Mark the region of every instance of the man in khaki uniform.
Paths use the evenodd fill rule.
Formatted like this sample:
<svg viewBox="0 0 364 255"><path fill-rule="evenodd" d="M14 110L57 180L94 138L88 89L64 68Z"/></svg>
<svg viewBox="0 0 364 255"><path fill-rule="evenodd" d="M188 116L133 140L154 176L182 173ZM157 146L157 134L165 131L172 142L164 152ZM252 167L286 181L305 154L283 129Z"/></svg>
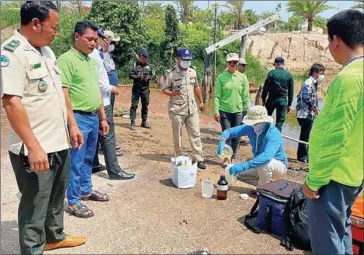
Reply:
<svg viewBox="0 0 364 255"><path fill-rule="evenodd" d="M197 81L197 77L196 70L190 67L192 58L192 51L186 48L180 48L177 52L177 61L178 63L171 71L167 72L165 82L162 87L163 93L170 96L169 105L169 116L172 122L172 126L175 151L178 156L182 155L181 144L182 128L184 124L186 126L195 159L198 163L198 167L201 169L206 169L203 157L202 145L200 137L199 117L197 105L195 99L195 94L200 102L199 109L203 110L204 105L203 103L201 91Z"/></svg>
<svg viewBox="0 0 364 255"><path fill-rule="evenodd" d="M56 35L59 18L59 12L53 3L48 2L26 2L20 8L21 24L20 29L15 31L12 37L1 45L1 76L2 80L1 93L3 104L11 127L9 132L8 147L11 162L16 178L19 190L22 194L18 212L19 239L21 254L42 254L44 250L82 245L85 241L85 237L66 236L63 230L63 204L70 170L69 139L67 128L67 111L55 56L52 50L48 46ZM82 144L82 134L79 140Z"/></svg>

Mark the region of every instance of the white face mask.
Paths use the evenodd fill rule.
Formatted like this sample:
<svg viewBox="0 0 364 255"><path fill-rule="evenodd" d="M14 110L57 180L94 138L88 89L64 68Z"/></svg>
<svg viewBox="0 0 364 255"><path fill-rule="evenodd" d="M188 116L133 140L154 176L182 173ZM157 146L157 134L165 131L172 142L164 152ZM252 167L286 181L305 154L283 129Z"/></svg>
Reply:
<svg viewBox="0 0 364 255"><path fill-rule="evenodd" d="M115 45L111 44L110 43L108 50L108 52L111 52L115 49Z"/></svg>
<svg viewBox="0 0 364 255"><path fill-rule="evenodd" d="M191 61L189 60L181 60L181 63L180 64L182 68L186 69L191 65Z"/></svg>
<svg viewBox="0 0 364 255"><path fill-rule="evenodd" d="M252 126L254 130L254 132L258 135L262 133L265 127L266 123L264 121L263 123L259 123L254 125L255 126Z"/></svg>
<svg viewBox="0 0 364 255"><path fill-rule="evenodd" d="M323 75L319 75L319 76L317 80L319 83L323 82L323 81L325 78L325 76Z"/></svg>

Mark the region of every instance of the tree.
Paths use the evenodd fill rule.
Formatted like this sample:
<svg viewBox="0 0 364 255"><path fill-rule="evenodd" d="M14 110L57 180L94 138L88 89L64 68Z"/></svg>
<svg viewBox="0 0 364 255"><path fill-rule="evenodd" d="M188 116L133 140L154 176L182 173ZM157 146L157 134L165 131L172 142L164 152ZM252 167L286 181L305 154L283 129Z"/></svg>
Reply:
<svg viewBox="0 0 364 255"><path fill-rule="evenodd" d="M261 13L260 18L261 19L265 19L271 16L276 14L276 12L274 11L265 11ZM275 27L275 23L268 23L270 24L266 25L266 29L269 30L273 30Z"/></svg>
<svg viewBox="0 0 364 255"><path fill-rule="evenodd" d="M234 26L235 22L235 15L233 12L229 11L230 12L223 11L218 14L217 21L218 27L219 29L224 30L228 28L230 29Z"/></svg>
<svg viewBox="0 0 364 255"><path fill-rule="evenodd" d="M249 9L248 9L244 11L243 16L243 23L245 24L252 25L258 22L259 20L259 15L254 12L253 10Z"/></svg>
<svg viewBox="0 0 364 255"><path fill-rule="evenodd" d="M319 16L317 16L314 21L313 24L315 27L322 28L322 29L326 28L327 20L326 18Z"/></svg>
<svg viewBox="0 0 364 255"><path fill-rule="evenodd" d="M180 18L182 22L183 23L187 24L187 23L192 21L192 17L194 8L194 0L178 0L177 3L178 6L180 11Z"/></svg>
<svg viewBox="0 0 364 255"><path fill-rule="evenodd" d="M179 42L179 29L177 17L175 9L172 5L168 5L165 12L165 24L167 24L164 31L165 37L165 41L162 48L164 49L162 58L165 62L165 67L168 68L172 67L173 63L173 56L178 46Z"/></svg>
<svg viewBox="0 0 364 255"><path fill-rule="evenodd" d="M289 0L287 6L287 10L288 12L292 12L294 15L302 17L306 19L308 23L308 31L312 31L312 26L316 16L322 12L329 9L333 8L326 3L329 1L317 0L319 1L301 0L293 1L295 0Z"/></svg>
<svg viewBox="0 0 364 255"><path fill-rule="evenodd" d="M119 67L123 72L128 73L136 59L135 53L143 48L148 49L148 38L146 26L142 22L142 10L138 3L134 1L93 1L91 7L88 19L94 22L106 30L110 30L119 35L124 41L118 42L113 52L114 58ZM126 40L132 43L127 45Z"/></svg>
<svg viewBox="0 0 364 255"><path fill-rule="evenodd" d="M288 20L288 24L287 22L286 28L290 31L300 31L302 26L305 22L305 19L303 17L297 16L293 15L295 16L291 16Z"/></svg>
<svg viewBox="0 0 364 255"><path fill-rule="evenodd" d="M192 21L195 23L201 23L206 25L207 26L211 26L213 23L214 18L214 14L212 9L206 9L194 8L193 12Z"/></svg>
<svg viewBox="0 0 364 255"><path fill-rule="evenodd" d="M227 7L235 14L235 18L234 29L238 30L242 29L242 17L244 2L243 0L228 0L227 3Z"/></svg>
<svg viewBox="0 0 364 255"><path fill-rule="evenodd" d="M352 9L358 9L362 11L364 11L364 0L357 0L353 2L355 2L355 3L352 7Z"/></svg>

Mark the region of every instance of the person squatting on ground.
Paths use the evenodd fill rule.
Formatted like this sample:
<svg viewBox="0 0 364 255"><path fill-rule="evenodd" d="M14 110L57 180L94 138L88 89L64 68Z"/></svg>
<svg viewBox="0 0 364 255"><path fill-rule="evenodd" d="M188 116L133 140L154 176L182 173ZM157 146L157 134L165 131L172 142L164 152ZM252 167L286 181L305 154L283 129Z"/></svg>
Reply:
<svg viewBox="0 0 364 255"><path fill-rule="evenodd" d="M353 203L360 192L363 184L363 132L363 109L364 31L362 27L364 23L364 13L354 10L346 10L334 15L327 23L329 43L328 47L335 61L344 66L329 87L323 108L313 125L309 141L309 170L303 190L307 198L307 205L309 221L309 232L313 254L353 254L350 216Z"/></svg>
<svg viewBox="0 0 364 255"><path fill-rule="evenodd" d="M134 65L134 69L130 72L129 77L133 80L132 95L131 99L130 116L131 124L130 129L134 131L135 130L135 126L136 112L138 107L139 99L141 99L142 108L141 109L141 114L142 120L141 127L146 128L150 128L150 126L147 122L150 93L149 83L151 79L155 79L155 75L153 74L152 70L147 62L148 56L149 58L149 53L145 50L140 50L139 55L139 59Z"/></svg>
<svg viewBox="0 0 364 255"><path fill-rule="evenodd" d="M54 4L49 1L38 2L26 1L20 8L21 25L19 30L14 31L13 35L1 45L2 96L3 106L7 114L10 125L8 148L11 162L16 178L19 190L22 194L18 210L19 241L21 254L43 254L43 250L77 246L85 243L86 238L82 236L69 236L64 233L63 206L70 171L69 138L67 128L72 126L69 122L67 127L67 111L60 78L60 74L53 51L48 47L56 35L59 22L59 12ZM77 133L78 146L83 146L82 133Z"/></svg>
<svg viewBox="0 0 364 255"><path fill-rule="evenodd" d="M98 36L97 42L93 51L89 56L96 61L98 73L100 90L102 94L103 99L103 103L108 125L109 125L109 132L105 135L99 132L98 139L103 149L103 152L106 164L106 169L109 175L109 179L116 180L133 179L136 174L131 174L123 171L119 165L117 157L117 152L115 148L115 136L114 123L112 111L111 100L111 94L113 93L117 95L119 92L117 87L110 85L106 70L102 59L99 53L98 47L105 44L105 39L103 32L101 28L97 30ZM95 159L98 153L97 149L96 149ZM102 127L101 122L99 127Z"/></svg>
<svg viewBox="0 0 364 255"><path fill-rule="evenodd" d="M241 124L243 116L243 111L248 111L250 104L249 87L248 80L245 74L239 72L236 67L239 61L239 56L235 53L228 53L226 59L227 69L217 77L217 81L214 94L214 117L215 121L220 122L222 130L223 131L229 128L235 127ZM233 150L232 157L224 159L223 165L227 166L231 162L235 160L239 141L239 137L235 137L228 141L230 142Z"/></svg>
<svg viewBox="0 0 364 255"><path fill-rule="evenodd" d="M252 148L253 158L247 161L236 162L229 170L230 175L235 175L239 174L248 175L259 177L258 186L268 183L273 179L280 179L284 177L287 172L288 160L284 149L282 136L278 129L272 124L273 120L272 117L268 116L266 108L262 106L252 106L243 120L244 125L239 126L225 130L221 135L216 154L221 155L224 146L227 140L233 138L244 136L248 136Z"/></svg>
<svg viewBox="0 0 364 255"><path fill-rule="evenodd" d="M68 123L72 124L72 128L70 128L71 141L75 148L78 142L74 137L74 132L82 132L85 144L80 148L71 149L71 163L70 178L67 190L67 195L68 205L65 212L78 217L86 218L91 217L95 214L87 206L81 203L81 200L108 201L108 196L93 189L91 176L92 172L92 165L96 150L96 146L99 129L99 117L100 119L100 131L103 136L107 135L109 128L102 100L102 96L99 87L99 78L97 70L97 63L89 56L95 48L98 37L97 32L98 27L90 21L81 21L76 23L74 31L74 46L70 50L63 54L56 60L61 70L61 79L66 101L67 109Z"/></svg>
<svg viewBox="0 0 364 255"><path fill-rule="evenodd" d="M303 141L308 142L313 123L318 114L318 101L317 92L318 86L324 79L324 75L325 69L323 65L315 63L317 64L313 64L310 70L309 77L303 84L300 91L297 96L297 101L296 112L297 120L301 128L299 140ZM299 142L297 152L297 160L304 163L308 163L308 146Z"/></svg>
<svg viewBox="0 0 364 255"><path fill-rule="evenodd" d="M294 81L292 76L289 72L284 69L284 59L281 57L277 57L274 62L275 69L268 72L267 77L264 84L262 94L262 99L263 103L267 109L269 117L270 115L271 117L275 109L276 111L276 126L281 133L283 124L285 122L286 114L290 112L293 99L294 87Z"/></svg>
<svg viewBox="0 0 364 255"><path fill-rule="evenodd" d="M195 94L200 102L199 109L202 111L204 107L201 91L198 84L196 70L191 67L192 55L192 50L185 48L179 48L177 51L177 64L171 71L167 71L164 84L162 86L162 92L170 97L168 106L169 110L169 118L171 119L175 152L177 156L182 155L182 128L185 124L195 159L198 162L197 165L200 169L206 169L203 157L203 151L200 134L199 117L197 105L195 99Z"/></svg>

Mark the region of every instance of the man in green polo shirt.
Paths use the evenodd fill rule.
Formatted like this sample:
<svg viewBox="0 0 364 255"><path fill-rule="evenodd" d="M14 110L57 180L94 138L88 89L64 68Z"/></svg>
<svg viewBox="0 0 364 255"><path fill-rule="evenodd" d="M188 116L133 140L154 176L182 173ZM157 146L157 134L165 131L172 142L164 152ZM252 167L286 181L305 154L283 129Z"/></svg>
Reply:
<svg viewBox="0 0 364 255"><path fill-rule="evenodd" d="M327 24L329 39L329 49L336 62L343 65L343 68L329 87L324 106L314 123L309 140L309 151L310 167L303 190L307 198L309 225L309 232L313 254L353 254L352 245L350 213L352 206L362 187L364 169L363 164L363 76L364 64L363 60L364 44L364 31L361 27L364 23L364 13L354 10L347 10L334 15Z"/></svg>
<svg viewBox="0 0 364 255"><path fill-rule="evenodd" d="M74 32L74 38L75 42L74 47L59 57L57 63L61 71L61 79L64 90L67 108L67 118L70 132L71 142L75 149L71 149L71 165L70 176L67 191L68 206L65 211L77 217L88 218L94 216L93 212L80 202L81 200L108 201L108 196L92 189L92 183L91 179L93 158L95 154L99 125L99 116L101 120L100 130L105 136L108 132L108 125L106 116L102 102L102 98L98 83L98 74L95 61L88 56L94 49L98 37L97 32L98 27L94 24L88 21L81 21L76 24ZM83 138L84 142L83 146L78 147Z"/></svg>
<svg viewBox="0 0 364 255"><path fill-rule="evenodd" d="M276 127L280 132L285 121L286 115L290 110L293 99L294 85L294 81L292 75L288 71L284 69L284 59L281 57L277 57L274 62L275 69L269 72L265 81L262 93L262 97L263 103L267 109L269 115L271 116L276 109Z"/></svg>

